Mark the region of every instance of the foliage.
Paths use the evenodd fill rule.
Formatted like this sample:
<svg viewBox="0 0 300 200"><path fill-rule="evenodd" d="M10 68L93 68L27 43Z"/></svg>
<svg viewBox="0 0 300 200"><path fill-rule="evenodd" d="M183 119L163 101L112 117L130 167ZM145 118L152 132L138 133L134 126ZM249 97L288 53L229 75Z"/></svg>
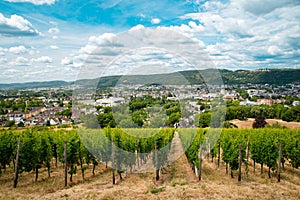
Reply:
<svg viewBox="0 0 300 200"><path fill-rule="evenodd" d="M193 165L197 166L199 162L199 150L200 144L204 142L205 136L206 131L203 129L179 129L179 135L183 145L185 152L186 155L188 159Z"/></svg>
<svg viewBox="0 0 300 200"><path fill-rule="evenodd" d="M208 127L210 126L211 118L211 112L206 112L199 115L199 123L198 127L203 128Z"/></svg>
<svg viewBox="0 0 300 200"><path fill-rule="evenodd" d="M255 128L262 128L266 126L267 124L266 120L264 116L261 116L257 117L253 123L252 127Z"/></svg>
<svg viewBox="0 0 300 200"><path fill-rule="evenodd" d="M10 120L12 121L8 121L5 125L5 127L11 127L15 125L15 120Z"/></svg>

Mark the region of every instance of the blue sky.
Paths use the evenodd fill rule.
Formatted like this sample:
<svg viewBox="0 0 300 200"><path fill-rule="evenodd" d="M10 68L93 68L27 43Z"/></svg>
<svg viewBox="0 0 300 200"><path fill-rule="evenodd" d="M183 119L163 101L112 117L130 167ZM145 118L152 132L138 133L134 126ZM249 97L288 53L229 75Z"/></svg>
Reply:
<svg viewBox="0 0 300 200"><path fill-rule="evenodd" d="M87 61L86 58L92 58L94 63L103 61L104 57L116 55L112 53L117 47L113 38L118 37L122 33L137 29L141 30L149 28L158 32L162 30L174 31L182 35L199 46L216 68L239 69L276 68L300 68L300 0L226 0L219 1L191 0L107 0L103 1L93 0L0 0L0 83L56 80L75 80L80 72L91 60ZM173 66L187 66L187 62L181 61L164 51L152 52L144 51L135 51L129 55L123 55L115 58L113 69L118 65L120 72L130 65L140 65L140 69L146 71L152 68L162 72ZM165 38L169 41L176 41L171 34ZM157 39L163 43L163 36ZM141 32L146 37L145 32Z"/></svg>

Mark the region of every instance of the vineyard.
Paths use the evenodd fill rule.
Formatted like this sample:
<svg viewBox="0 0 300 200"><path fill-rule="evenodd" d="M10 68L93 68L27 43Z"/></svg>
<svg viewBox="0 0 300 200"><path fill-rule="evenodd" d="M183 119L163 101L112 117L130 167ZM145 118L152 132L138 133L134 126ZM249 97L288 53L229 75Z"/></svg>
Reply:
<svg viewBox="0 0 300 200"><path fill-rule="evenodd" d="M183 146L189 145L192 138L193 140L191 144L186 151L186 155L193 167L197 166L201 165L202 151L203 151L206 157L211 157L212 161L217 158L218 162L218 167L220 167L220 161L225 162L226 168L226 174L228 174L228 166L230 169L230 174L233 179L234 172L242 165L246 165L246 173L248 173L248 167L250 158L253 160L254 170L256 169L256 164L260 164L261 172L263 174L263 167L265 164L268 168L268 177L271 178L271 171L278 170L278 181L280 181L280 167L284 169L285 163L289 163L293 168L298 168L300 165L300 130L274 129L223 129L220 135L221 130L216 129L207 131L203 129L194 130L192 129L183 129L180 135L183 142ZM241 176L240 171L238 176Z"/></svg>
<svg viewBox="0 0 300 200"><path fill-rule="evenodd" d="M93 164L93 175L96 166L99 164L99 161L105 162L107 167L109 163L111 168L116 169L121 179L122 179L121 173L125 170L130 169L131 173L133 167L137 162L142 164L147 162L150 158L152 152L156 153L152 158L156 171L157 181L159 178L158 170L166 164L170 143L173 137L174 129L156 129L134 130L127 129L123 130L115 128L106 128L102 130L89 129L74 131L56 131L28 129L22 132L15 132L5 131L0 133L0 174L13 164L14 169L16 170L14 183L14 187L17 187L18 175L23 172L28 172L35 171L35 181L38 181L39 169L43 168L47 168L48 176L51 177L51 164L54 159L55 167L57 167L59 162L64 165L69 176L69 181L72 182L73 175L80 169L83 181L84 175L86 169L86 165ZM113 184L115 184L115 177L113 177Z"/></svg>
<svg viewBox="0 0 300 200"><path fill-rule="evenodd" d="M179 129L128 129L106 128L101 130L95 129L81 129L69 131L64 130L36 129L29 129L14 131L0 131L0 185L7 185L11 188L16 187L24 187L22 181L29 177L32 185L51 180L58 175L64 177L60 183L59 190L78 184L87 183L95 177L100 180L105 180L110 185L124 183L131 180L134 172L145 172L146 181L150 178L158 189L164 191L159 185L165 183L170 177L175 177L180 169L194 172L193 177L186 178L191 180L196 178L201 181L190 184L209 183L210 174L215 173L228 174L228 181L236 180L241 183L267 175L266 179L286 182L292 178L287 178L291 174L299 179L300 174L298 168L300 164L300 130L284 129ZM181 139L176 144L182 146L188 161L187 165L182 164L182 158L175 159L170 157L172 151L177 151L178 146L174 147L172 140L177 137ZM183 187L187 182L179 183ZM186 176L184 171L180 176ZM298 182L295 187L300 187ZM213 183L215 178L210 179ZM1 199L5 197L0 195ZM296 192L296 196L300 194Z"/></svg>

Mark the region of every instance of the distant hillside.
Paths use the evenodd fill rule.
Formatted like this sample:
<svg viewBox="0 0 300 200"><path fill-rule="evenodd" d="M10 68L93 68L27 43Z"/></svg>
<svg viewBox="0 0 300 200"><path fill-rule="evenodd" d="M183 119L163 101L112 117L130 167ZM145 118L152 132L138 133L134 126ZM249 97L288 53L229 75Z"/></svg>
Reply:
<svg viewBox="0 0 300 200"><path fill-rule="evenodd" d="M97 79L98 87L110 87L114 86L118 84L151 84L151 83L176 85L177 84L200 84L205 82L202 76L204 76L206 81L211 81L213 82L219 78L215 76L214 70L207 69L199 72L195 71L184 71L177 73L164 74L150 75L122 76L104 77ZM242 70L232 71L224 69L220 69L219 71L222 78L224 84L245 84L249 83L256 84L278 84L282 85L292 83L300 83L300 69L280 69L260 70L252 71L246 70Z"/></svg>
<svg viewBox="0 0 300 200"><path fill-rule="evenodd" d="M144 75L133 75L115 76L111 76L94 79L90 79L80 80L76 81L76 84L86 87L95 87L96 85L99 87L112 87L119 84L154 84L152 83L161 84L167 84L171 85L182 84L199 84L204 83L203 75L207 81L208 80L211 81L218 78L214 75L210 74L214 71L210 69L206 69L199 72L195 71L185 71L173 73L166 74ZM242 70L232 71L224 69L220 69L219 71L222 78L224 84L244 84L248 83L257 84L279 84L300 83L300 69L278 69L258 70L252 71L246 70ZM47 82L40 82L22 83L4 84L0 84L0 89L13 89L44 88L42 87L50 88L66 86L73 84L73 82L58 81L51 81Z"/></svg>
<svg viewBox="0 0 300 200"><path fill-rule="evenodd" d="M49 81L45 82L34 82L18 83L4 84L0 84L0 89L24 89L41 88L53 88L70 85L71 83L63 81Z"/></svg>
<svg viewBox="0 0 300 200"><path fill-rule="evenodd" d="M223 82L227 84L243 84L247 83L260 84L283 84L296 83L300 83L300 69L271 69L267 70L259 70L255 71L241 70L234 71L224 70L220 70L220 72L222 76Z"/></svg>

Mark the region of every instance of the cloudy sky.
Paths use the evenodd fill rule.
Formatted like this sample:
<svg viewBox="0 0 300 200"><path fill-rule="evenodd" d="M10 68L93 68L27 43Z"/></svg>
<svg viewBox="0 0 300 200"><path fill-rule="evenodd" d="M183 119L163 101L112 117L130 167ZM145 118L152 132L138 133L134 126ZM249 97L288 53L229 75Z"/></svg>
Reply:
<svg viewBox="0 0 300 200"><path fill-rule="evenodd" d="M108 73L123 73L133 70L132 66L139 66L139 71L173 71L167 69L191 69L193 64L201 64L190 61L197 57L197 52L201 61L206 58L210 60L209 67L233 69L283 68L300 68L300 0L222 0L218 1L192 0L50 0L0 0L0 83L57 80L74 81L82 71L86 71L84 67L92 65L102 68L109 68ZM201 50L194 51L197 45Z"/></svg>

